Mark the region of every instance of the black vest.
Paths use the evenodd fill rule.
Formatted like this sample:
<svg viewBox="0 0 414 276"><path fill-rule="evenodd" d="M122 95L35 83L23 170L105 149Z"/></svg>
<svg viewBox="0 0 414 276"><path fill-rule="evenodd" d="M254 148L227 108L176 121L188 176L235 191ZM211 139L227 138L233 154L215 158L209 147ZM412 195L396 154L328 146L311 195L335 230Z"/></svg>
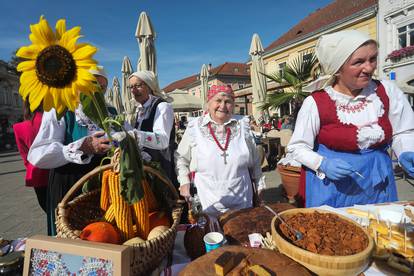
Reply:
<svg viewBox="0 0 414 276"><path fill-rule="evenodd" d="M144 151L151 155L153 161L159 162L161 167L174 185L178 189L178 183L177 176L175 171L174 152L176 150L177 146L175 142L175 132L174 121L172 127L170 134L169 144L168 149L169 147L169 154L170 160L168 160L163 156L159 150L152 149L150 148L144 147L143 150ZM150 110L150 114L148 118L142 121L141 126L139 130L149 132L153 132L153 127L156 111L158 104L165 101L161 98L157 98L151 105ZM135 128L138 128L138 123L136 123Z"/></svg>

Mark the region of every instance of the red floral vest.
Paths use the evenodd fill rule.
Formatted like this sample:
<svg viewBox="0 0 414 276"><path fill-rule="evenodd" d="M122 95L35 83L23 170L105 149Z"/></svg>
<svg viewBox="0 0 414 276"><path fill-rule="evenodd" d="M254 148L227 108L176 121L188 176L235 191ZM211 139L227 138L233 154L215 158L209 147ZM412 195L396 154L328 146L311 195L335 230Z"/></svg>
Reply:
<svg viewBox="0 0 414 276"><path fill-rule="evenodd" d="M353 152L359 150L357 142L357 132L358 128L354 125L341 123L338 118L335 103L324 90L322 90L313 92L311 96L314 98L318 109L320 121L320 130L316 140L316 144L322 144L332 150ZM369 147L371 148L378 148L391 142L392 136L392 127L388 118L389 108L389 99L385 91L384 87L379 81L375 81L377 85L377 94L384 106L384 114L378 120L378 125L384 130L385 138L381 141Z"/></svg>
<svg viewBox="0 0 414 276"><path fill-rule="evenodd" d="M357 142L357 127L351 124L349 125L341 123L337 116L336 107L335 103L324 90L323 90L313 92L311 96L314 98L318 109L320 121L320 130L316 140L315 144L322 144L332 150L353 152L359 150ZM392 127L388 118L389 108L389 99L382 84L378 81L374 80L377 85L376 93L384 105L384 113L382 117L378 118L378 124L384 131L384 140L370 146L370 148L378 148L391 142L392 136ZM306 207L306 173L304 167L302 166L298 196L300 206Z"/></svg>

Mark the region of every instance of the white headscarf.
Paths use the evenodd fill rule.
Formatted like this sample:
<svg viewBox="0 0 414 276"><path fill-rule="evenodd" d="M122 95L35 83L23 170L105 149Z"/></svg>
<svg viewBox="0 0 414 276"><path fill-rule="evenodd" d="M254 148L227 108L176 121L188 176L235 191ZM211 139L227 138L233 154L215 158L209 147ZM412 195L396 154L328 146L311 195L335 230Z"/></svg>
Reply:
<svg viewBox="0 0 414 276"><path fill-rule="evenodd" d="M322 67L322 74L319 78L303 88L304 91L309 92L320 90L328 86L332 85L335 80L335 75L346 61L353 53L356 50L364 43L370 41L375 41L366 34L356 30L346 30L321 36L316 45L316 55Z"/></svg>
<svg viewBox="0 0 414 276"><path fill-rule="evenodd" d="M104 67L100 65L97 65L96 67L89 69L89 72L93 74L94 75L98 75L103 77L107 79L108 81L108 79L105 69L104 71Z"/></svg>
<svg viewBox="0 0 414 276"><path fill-rule="evenodd" d="M146 83L150 88L152 91L153 95L161 98L167 101L168 102L172 102L171 98L160 89L158 84L158 80L155 74L151 71L141 70L143 71L139 71L132 73L129 77L129 79L134 76L140 79Z"/></svg>

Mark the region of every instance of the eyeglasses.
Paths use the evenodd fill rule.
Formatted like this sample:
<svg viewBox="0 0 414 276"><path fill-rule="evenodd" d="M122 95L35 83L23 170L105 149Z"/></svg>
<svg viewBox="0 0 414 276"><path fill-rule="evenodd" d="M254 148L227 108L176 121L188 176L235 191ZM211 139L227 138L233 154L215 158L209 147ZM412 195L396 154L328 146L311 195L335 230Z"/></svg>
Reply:
<svg viewBox="0 0 414 276"><path fill-rule="evenodd" d="M127 86L128 89L132 90L136 90L143 87L145 84L144 82L141 83Z"/></svg>

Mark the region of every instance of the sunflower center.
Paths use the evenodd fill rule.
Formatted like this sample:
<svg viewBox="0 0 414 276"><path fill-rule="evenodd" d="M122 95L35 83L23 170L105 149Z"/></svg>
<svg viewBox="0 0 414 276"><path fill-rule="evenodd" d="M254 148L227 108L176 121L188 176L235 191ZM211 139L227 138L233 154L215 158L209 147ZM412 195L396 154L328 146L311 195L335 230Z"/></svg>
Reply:
<svg viewBox="0 0 414 276"><path fill-rule="evenodd" d="M54 45L46 48L41 51L37 57L36 62L36 73L38 78L43 84L54 87L58 88L62 88L71 83L76 75L76 64L70 52L63 47L58 45Z"/></svg>

